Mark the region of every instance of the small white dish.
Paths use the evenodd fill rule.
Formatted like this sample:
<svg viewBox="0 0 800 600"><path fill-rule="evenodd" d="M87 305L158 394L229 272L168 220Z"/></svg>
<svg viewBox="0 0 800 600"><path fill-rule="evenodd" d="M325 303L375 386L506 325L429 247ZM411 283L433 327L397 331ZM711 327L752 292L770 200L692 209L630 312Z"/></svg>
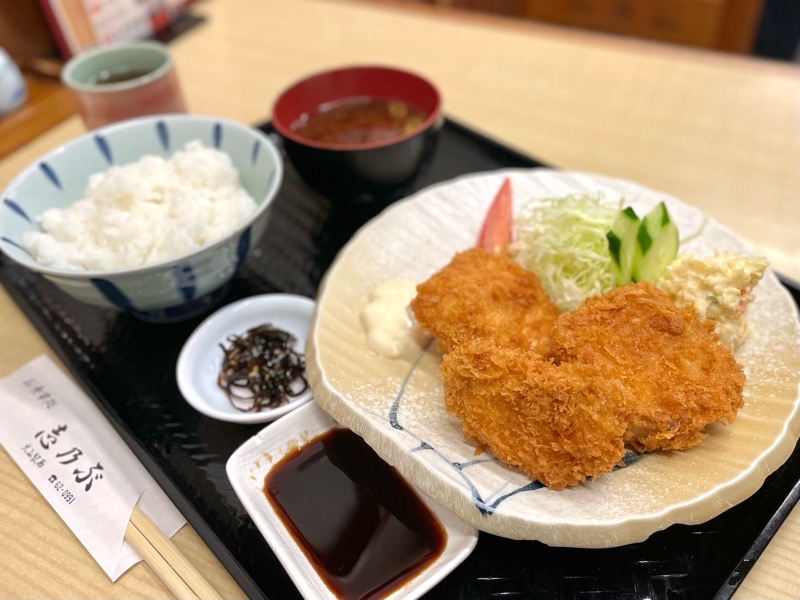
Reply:
<svg viewBox="0 0 800 600"><path fill-rule="evenodd" d="M318 600L333 600L337 598L325 584L265 497L263 490L265 477L272 467L289 451L303 445L317 436L339 425L313 401L267 427L236 450L226 464L226 472L234 490L248 513L282 564L304 598ZM436 560L404 585L385 597L384 600L414 600L430 590L468 557L477 543L478 531L417 489L418 495L428 506L445 529L447 537L444 550Z"/></svg>
<svg viewBox="0 0 800 600"><path fill-rule="evenodd" d="M264 409L258 412L243 412L233 407L225 393L217 384L217 378L223 359L220 344L226 345L228 336L242 334L250 328L266 323L292 334L296 339L294 347L296 351L303 352L315 305L314 301L306 297L286 294L266 294L237 301L219 310L206 319L191 335L182 349L176 366L176 375L179 388L186 401L199 412L216 419L236 423L265 423L276 419L308 402L312 397L310 389L295 397L285 405L272 409Z"/></svg>

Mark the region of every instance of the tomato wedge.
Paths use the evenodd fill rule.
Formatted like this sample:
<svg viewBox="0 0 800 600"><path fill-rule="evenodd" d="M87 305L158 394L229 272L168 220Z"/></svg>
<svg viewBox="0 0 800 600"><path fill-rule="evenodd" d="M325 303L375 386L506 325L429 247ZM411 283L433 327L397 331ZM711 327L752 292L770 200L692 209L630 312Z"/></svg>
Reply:
<svg viewBox="0 0 800 600"><path fill-rule="evenodd" d="M479 235L477 245L490 253L499 254L504 254L512 238L512 195L510 178L506 177L492 202L486 215Z"/></svg>

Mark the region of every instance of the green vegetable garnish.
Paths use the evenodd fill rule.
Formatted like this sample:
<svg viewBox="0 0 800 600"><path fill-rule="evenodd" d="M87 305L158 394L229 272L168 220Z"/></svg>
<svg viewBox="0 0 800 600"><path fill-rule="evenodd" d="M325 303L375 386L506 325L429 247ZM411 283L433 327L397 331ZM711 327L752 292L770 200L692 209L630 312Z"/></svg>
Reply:
<svg viewBox="0 0 800 600"><path fill-rule="evenodd" d="M600 196L571 195L566 197L538 200L528 204L514 220L514 240L509 247L509 253L522 266L537 275L546 293L562 312L574 310L588 297L602 293L614 287L637 281L656 282L678 253L678 229L671 220L665 204L661 203L640 220L631 207L611 206L602 203Z"/></svg>
<svg viewBox="0 0 800 600"><path fill-rule="evenodd" d="M602 204L600 196L580 195L572 195L561 198L553 198L529 203L514 220L514 240L509 247L510 254L521 265L538 276L546 293L562 311L575 310L587 297L601 293L613 287L615 282L606 234L610 232L619 208Z"/></svg>
<svg viewBox="0 0 800 600"><path fill-rule="evenodd" d="M618 213L610 230L607 234L608 249L612 259L612 270L614 274L614 282L616 286L623 285L631 281L637 245L637 236L640 224L640 220L632 208L628 207Z"/></svg>
<svg viewBox="0 0 800 600"><path fill-rule="evenodd" d="M637 246L631 276L632 281L644 281L655 283L663 274L669 264L674 260L677 255L679 243L679 236L677 228L670 218L665 202L661 202L644 217L639 226L636 238Z"/></svg>

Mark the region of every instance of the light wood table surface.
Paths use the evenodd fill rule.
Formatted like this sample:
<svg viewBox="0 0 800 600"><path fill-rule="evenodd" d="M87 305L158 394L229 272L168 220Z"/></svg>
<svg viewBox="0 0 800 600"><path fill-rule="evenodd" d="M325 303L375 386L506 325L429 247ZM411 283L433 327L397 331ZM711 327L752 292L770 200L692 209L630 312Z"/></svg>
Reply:
<svg viewBox="0 0 800 600"><path fill-rule="evenodd" d="M294 80L321 69L351 63L385 63L413 69L435 81L443 94L446 113L503 143L559 167L627 178L674 195L699 207L769 259L774 269L800 280L800 75L797 66L561 29L485 16L467 15L439 9L330 0L208 0L195 4L193 10L207 20L170 44L191 112L216 115L252 124L268 119L274 97ZM113 585L4 452L0 452L0 598L159 598L171 596L145 565L138 564ZM796 508L745 580L734 598L800 598L800 510ZM52 352L5 292L0 288L0 377L40 354ZM37 156L85 131L75 116L0 161L0 183L2 187ZM176 543L228 598L240 597L244 594L189 525L176 534Z"/></svg>

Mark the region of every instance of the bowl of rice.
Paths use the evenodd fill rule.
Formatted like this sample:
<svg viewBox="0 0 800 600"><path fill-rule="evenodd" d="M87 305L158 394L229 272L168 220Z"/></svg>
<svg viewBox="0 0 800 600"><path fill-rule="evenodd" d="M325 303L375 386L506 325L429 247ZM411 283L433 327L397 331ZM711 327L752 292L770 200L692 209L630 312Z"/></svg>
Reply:
<svg viewBox="0 0 800 600"><path fill-rule="evenodd" d="M0 250L16 263L40 274L73 297L95 306L121 308L150 321L170 321L194 315L217 303L227 284L263 233L283 175L282 157L271 140L257 129L216 117L189 115L159 115L123 121L88 133L45 155L21 172L3 192L0 208Z"/></svg>

